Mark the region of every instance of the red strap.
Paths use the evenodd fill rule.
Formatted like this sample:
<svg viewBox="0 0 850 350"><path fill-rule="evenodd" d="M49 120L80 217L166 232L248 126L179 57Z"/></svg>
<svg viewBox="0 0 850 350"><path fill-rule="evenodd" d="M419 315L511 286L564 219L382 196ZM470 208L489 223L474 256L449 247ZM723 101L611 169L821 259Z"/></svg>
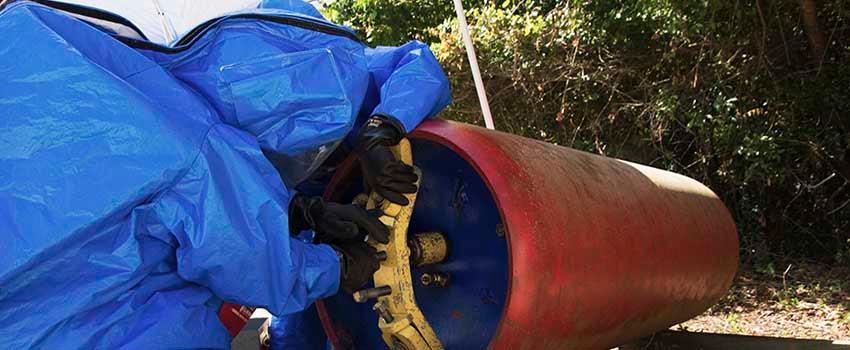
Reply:
<svg viewBox="0 0 850 350"><path fill-rule="evenodd" d="M224 302L220 308L219 319L231 335L235 337L245 325L253 313L255 308Z"/></svg>

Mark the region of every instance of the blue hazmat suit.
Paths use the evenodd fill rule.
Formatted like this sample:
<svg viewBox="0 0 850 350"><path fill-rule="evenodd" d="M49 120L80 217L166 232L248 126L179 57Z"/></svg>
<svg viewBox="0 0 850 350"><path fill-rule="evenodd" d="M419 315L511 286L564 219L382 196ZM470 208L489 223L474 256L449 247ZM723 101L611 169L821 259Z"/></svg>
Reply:
<svg viewBox="0 0 850 350"><path fill-rule="evenodd" d="M279 316L300 311L318 299L338 292L339 262L330 246L309 244L289 237L287 214L293 186L306 177L367 116L377 113L397 118L408 132L450 103L448 82L428 47L416 41L397 48L368 49L349 29L327 22L305 2L263 1L258 8L230 13L205 22L167 46L149 41L131 24L112 13L46 1L8 2L0 13L0 212L0 347L12 349L118 349L229 348L231 338L216 315L223 301L264 308Z"/></svg>

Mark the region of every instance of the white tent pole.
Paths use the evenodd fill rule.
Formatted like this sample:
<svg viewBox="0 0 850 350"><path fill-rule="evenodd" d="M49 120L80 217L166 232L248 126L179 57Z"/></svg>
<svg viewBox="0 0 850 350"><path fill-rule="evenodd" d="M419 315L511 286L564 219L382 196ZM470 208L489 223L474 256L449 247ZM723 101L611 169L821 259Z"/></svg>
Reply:
<svg viewBox="0 0 850 350"><path fill-rule="evenodd" d="M487 129L495 130L495 128L488 101L485 88L481 76L472 40L470 35L469 30L461 0L453 0L455 9L457 13L458 20L468 58L472 72L476 89Z"/></svg>
<svg viewBox="0 0 850 350"><path fill-rule="evenodd" d="M177 33L173 25L170 21L170 17L166 14L158 0L151 0L160 18L163 30L163 34L168 44L172 44L176 39Z"/></svg>

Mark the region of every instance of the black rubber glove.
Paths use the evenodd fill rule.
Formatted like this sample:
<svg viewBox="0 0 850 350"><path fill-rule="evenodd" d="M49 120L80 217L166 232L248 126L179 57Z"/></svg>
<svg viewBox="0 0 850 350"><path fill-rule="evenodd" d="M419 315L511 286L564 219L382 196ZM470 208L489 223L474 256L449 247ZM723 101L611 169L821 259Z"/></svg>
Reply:
<svg viewBox="0 0 850 350"><path fill-rule="evenodd" d="M350 294L362 288L372 279L373 275L380 267L380 262L378 258L376 249L364 242L349 241L344 243L332 246L340 258L340 287L346 292Z"/></svg>
<svg viewBox="0 0 850 350"><path fill-rule="evenodd" d="M330 202L326 202L319 197L308 197L298 194L292 199L289 209L289 225L290 233L294 235L304 230L313 229L316 235L315 240L319 243L333 243L349 241L356 241L363 242L367 235L378 242L387 243L389 235L389 228L377 219L381 214L380 210L368 211L361 207L353 204L346 205Z"/></svg>
<svg viewBox="0 0 850 350"><path fill-rule="evenodd" d="M369 190L374 191L391 202L403 205L409 204L408 200L403 194L415 193L417 191L416 182L418 178L413 168L396 159L389 148L398 144L404 135L403 128L397 120L383 116L377 115L369 119L359 132L357 152L359 156L364 178Z"/></svg>

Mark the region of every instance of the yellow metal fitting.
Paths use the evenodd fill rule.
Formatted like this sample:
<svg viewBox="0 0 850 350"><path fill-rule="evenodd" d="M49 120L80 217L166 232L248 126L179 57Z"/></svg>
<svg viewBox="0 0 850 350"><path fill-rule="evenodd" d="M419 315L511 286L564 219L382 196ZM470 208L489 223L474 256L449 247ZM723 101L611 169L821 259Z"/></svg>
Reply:
<svg viewBox="0 0 850 350"><path fill-rule="evenodd" d="M378 251L386 252L386 259L382 261L380 268L373 276L374 285L388 288L392 292L377 297L376 311L380 309L381 315L378 326L387 345L394 350L439 350L443 348L437 336L416 303L410 267L411 252L408 246L408 229L417 194L405 194L410 203L406 206L398 205L385 200L381 200L376 193L372 193L369 197L366 207L372 209L380 206L384 214L380 220L390 228L390 235L388 244L382 244L375 241L369 241ZM410 144L407 139L403 139L393 150L397 158L408 165L413 165ZM420 178L421 172L415 169Z"/></svg>
<svg viewBox="0 0 850 350"><path fill-rule="evenodd" d="M446 259L448 252L448 244L443 234L439 232L426 232L422 233L414 234L409 241L409 245L411 249L411 261L414 265L419 266L434 264L442 262Z"/></svg>

